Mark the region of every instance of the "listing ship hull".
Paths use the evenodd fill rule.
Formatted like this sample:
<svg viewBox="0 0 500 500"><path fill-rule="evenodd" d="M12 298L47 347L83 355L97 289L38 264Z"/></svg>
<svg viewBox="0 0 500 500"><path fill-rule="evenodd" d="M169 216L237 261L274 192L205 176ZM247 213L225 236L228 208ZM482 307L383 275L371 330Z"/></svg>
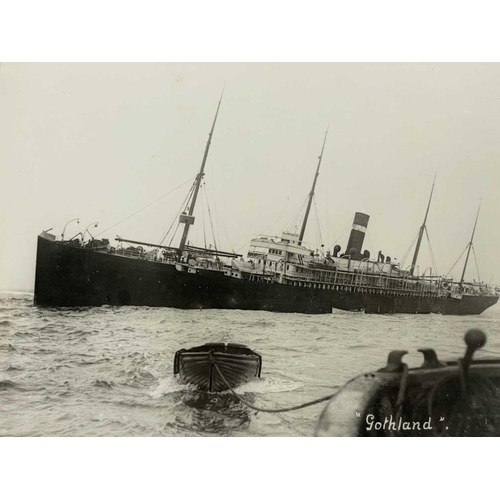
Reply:
<svg viewBox="0 0 500 500"><path fill-rule="evenodd" d="M175 264L126 257L57 242L38 236L34 301L36 305L50 307L119 306L123 305L179 308L184 309L235 309L314 314L329 314L334 309L384 314L395 313L437 313L451 315L466 315L479 314L498 301L498 296L464 295L460 300L447 297L436 297L429 294L393 293L383 290L368 290L352 286L340 286L335 289L310 288L272 282L239 279L226 275L222 270L200 269L179 271Z"/></svg>

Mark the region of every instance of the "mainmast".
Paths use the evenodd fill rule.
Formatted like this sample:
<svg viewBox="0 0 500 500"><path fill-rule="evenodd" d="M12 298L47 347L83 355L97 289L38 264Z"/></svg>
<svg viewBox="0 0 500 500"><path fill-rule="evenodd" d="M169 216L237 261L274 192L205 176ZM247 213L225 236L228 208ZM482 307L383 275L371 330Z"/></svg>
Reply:
<svg viewBox="0 0 500 500"><path fill-rule="evenodd" d="M412 262L410 269L410 273L413 275L415 269L418 256L423 235L426 228L426 223L430 207L434 189L436 177L436 172L433 182L427 208L422 226L420 227L419 234Z"/></svg>
<svg viewBox="0 0 500 500"><path fill-rule="evenodd" d="M311 191L309 195L308 203L305 214L302 226L299 237L298 244L301 245L304 235L313 198L316 184L318 176L324 150L328 132L328 127L325 133L325 136L320 155L318 158L318 163L316 172L314 178Z"/></svg>
<svg viewBox="0 0 500 500"><path fill-rule="evenodd" d="M179 222L185 224L178 250L178 255L180 256L184 249L188 234L190 225L194 224L195 217L193 215L194 210L199 190L204 173L205 166L209 151L212 137L217 119L223 95L225 89L223 89L217 108L213 123L210 131L203 158L200 170L195 180L193 193L189 207L188 213L182 213L179 218Z"/></svg>
<svg viewBox="0 0 500 500"><path fill-rule="evenodd" d="M480 201L472 233L470 242L468 244L468 249L466 258L465 263L460 281L460 285L464 284L463 283L466 270L470 253L470 251L473 245L473 240L476 227L480 210L482 201Z"/></svg>

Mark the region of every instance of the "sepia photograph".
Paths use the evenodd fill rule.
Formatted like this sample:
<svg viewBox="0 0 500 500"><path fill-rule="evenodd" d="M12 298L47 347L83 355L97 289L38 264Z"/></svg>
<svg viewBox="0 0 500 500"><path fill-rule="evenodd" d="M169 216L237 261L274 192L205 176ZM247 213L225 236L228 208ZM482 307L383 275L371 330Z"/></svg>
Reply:
<svg viewBox="0 0 500 500"><path fill-rule="evenodd" d="M87 499L92 498L323 498L341 494L373 500L395 494L414 497L491 495L495 487L494 439L500 435L500 372L499 161L500 71L495 10L486 2L310 2L157 2L74 2L21 0L4 5L0 45L0 458L3 495L9 498Z"/></svg>
<svg viewBox="0 0 500 500"><path fill-rule="evenodd" d="M499 436L500 428L499 264L498 133L500 64L478 63L25 63L1 65L3 158L9 188L2 201L10 208L3 227L0 326L2 413L0 434L13 436Z"/></svg>

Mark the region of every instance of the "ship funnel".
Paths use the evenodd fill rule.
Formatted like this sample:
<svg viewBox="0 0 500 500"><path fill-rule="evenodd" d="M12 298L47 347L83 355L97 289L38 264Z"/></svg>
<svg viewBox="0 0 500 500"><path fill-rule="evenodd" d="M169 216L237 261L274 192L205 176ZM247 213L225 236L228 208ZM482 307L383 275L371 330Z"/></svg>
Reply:
<svg viewBox="0 0 500 500"><path fill-rule="evenodd" d="M353 259L359 260L363 258L362 252L362 247L369 219L369 215L362 213L356 211L354 218L349 240L347 245L346 252L351 255Z"/></svg>

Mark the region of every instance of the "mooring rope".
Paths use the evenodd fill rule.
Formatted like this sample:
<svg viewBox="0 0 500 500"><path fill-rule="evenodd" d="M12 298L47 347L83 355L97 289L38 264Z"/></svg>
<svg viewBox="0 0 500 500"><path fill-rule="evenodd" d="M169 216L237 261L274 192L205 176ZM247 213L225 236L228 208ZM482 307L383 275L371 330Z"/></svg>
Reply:
<svg viewBox="0 0 500 500"><path fill-rule="evenodd" d="M295 406L287 408L272 409L268 409L257 407L251 404L246 401L239 395L235 392L222 373L212 356L212 354L210 351L210 357L218 373L227 387L230 391L241 403L250 408L257 411L269 413L281 413L296 410L310 406L329 400L334 394L327 396L308 402Z"/></svg>

